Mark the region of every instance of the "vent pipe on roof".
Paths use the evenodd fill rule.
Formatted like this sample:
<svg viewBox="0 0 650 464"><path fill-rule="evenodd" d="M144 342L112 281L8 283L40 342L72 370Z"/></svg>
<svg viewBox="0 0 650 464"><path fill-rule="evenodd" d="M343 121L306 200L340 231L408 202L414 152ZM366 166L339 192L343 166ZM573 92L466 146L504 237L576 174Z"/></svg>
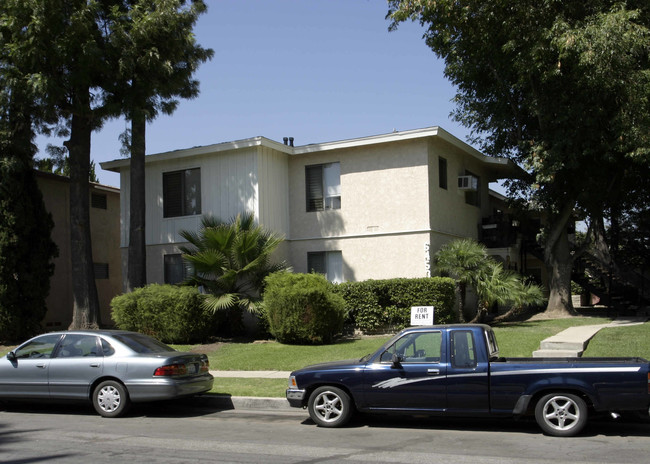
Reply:
<svg viewBox="0 0 650 464"><path fill-rule="evenodd" d="M288 145L288 139L289 141L288 137L284 137L283 139L284 145Z"/></svg>
<svg viewBox="0 0 650 464"><path fill-rule="evenodd" d="M294 137L289 137L289 145L292 147L294 147Z"/></svg>

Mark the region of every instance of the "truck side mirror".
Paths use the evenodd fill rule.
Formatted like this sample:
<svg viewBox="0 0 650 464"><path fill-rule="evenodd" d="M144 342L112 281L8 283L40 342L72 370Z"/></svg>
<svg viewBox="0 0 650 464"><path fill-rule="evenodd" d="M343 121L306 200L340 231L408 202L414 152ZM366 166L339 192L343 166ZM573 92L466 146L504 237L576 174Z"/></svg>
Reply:
<svg viewBox="0 0 650 464"><path fill-rule="evenodd" d="M392 356L392 361L393 367L401 367L401 362L403 361L403 357L395 353Z"/></svg>

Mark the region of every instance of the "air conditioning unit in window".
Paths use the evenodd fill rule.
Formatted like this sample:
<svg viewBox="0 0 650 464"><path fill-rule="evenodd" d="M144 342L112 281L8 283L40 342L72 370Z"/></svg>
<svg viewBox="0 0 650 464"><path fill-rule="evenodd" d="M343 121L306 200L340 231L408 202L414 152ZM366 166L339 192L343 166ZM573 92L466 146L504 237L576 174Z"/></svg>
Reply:
<svg viewBox="0 0 650 464"><path fill-rule="evenodd" d="M459 190L477 191L478 187L478 178L474 176L468 175L463 176L458 176L458 186Z"/></svg>

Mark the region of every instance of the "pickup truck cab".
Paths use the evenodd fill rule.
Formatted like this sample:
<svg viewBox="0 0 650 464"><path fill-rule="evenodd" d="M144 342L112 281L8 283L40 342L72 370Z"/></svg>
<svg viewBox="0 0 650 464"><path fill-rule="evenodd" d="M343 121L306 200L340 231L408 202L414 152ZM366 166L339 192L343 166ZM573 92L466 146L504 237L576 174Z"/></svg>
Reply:
<svg viewBox="0 0 650 464"><path fill-rule="evenodd" d="M584 428L590 411L615 413L634 411L650 414L650 363L642 358L500 358L495 334L489 326L477 324L416 327L403 330L374 353L360 359L320 364L306 367L291 373L286 396L291 406L307 408L311 417L319 426L334 427L344 425L355 410L363 412L471 416L521 416L534 413L537 423L546 434L557 436L574 436Z"/></svg>

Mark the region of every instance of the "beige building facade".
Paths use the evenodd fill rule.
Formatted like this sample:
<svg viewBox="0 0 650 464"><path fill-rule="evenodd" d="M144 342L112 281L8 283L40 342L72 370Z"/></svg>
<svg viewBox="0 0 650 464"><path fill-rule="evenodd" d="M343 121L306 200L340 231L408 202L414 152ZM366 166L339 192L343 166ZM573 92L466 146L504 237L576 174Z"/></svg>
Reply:
<svg viewBox="0 0 650 464"><path fill-rule="evenodd" d="M296 272L323 271L331 281L355 281L401 277L422 277L430 275L432 255L447 241L464 237L479 238L482 219L493 214L489 183L521 175L522 171L509 160L487 157L439 127L421 129L326 143L295 146L261 137L146 156L147 252L147 277L149 282L175 282L182 278L182 261L178 247L183 244L179 230L198 230L203 214L228 219L245 211L252 212L260 225L284 235L285 241L279 255L288 261ZM102 168L121 173L121 244L124 266L128 241L129 199L129 160L116 160L100 164Z"/></svg>
<svg viewBox="0 0 650 464"><path fill-rule="evenodd" d="M96 283L100 307L102 326L112 326L110 303L113 297L122 293L122 281L120 243L120 189L92 183L89 190L90 202L90 222L93 258ZM42 193L46 210L52 215L54 226L51 237L58 247L59 255L54 262L55 266L54 273L50 281L50 292L46 300L47 312L42 324L46 330L66 329L72 321L73 309L72 277L70 247L70 185L67 177L36 171L37 182Z"/></svg>

